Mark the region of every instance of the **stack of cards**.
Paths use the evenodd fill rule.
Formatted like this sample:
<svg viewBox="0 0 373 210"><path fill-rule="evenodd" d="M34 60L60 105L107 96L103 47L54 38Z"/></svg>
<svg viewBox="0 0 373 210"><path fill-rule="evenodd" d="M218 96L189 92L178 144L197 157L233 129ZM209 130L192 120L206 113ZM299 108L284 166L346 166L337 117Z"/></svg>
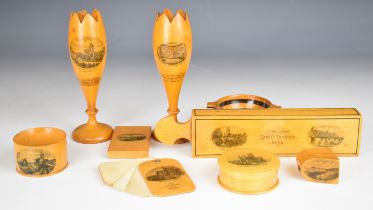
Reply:
<svg viewBox="0 0 373 210"><path fill-rule="evenodd" d="M104 183L119 190L140 196L167 196L191 192L195 190L195 186L190 178L187 174L182 166L177 160L170 159L139 158L141 159L131 159L112 162L103 163L99 165L99 170Z"/></svg>

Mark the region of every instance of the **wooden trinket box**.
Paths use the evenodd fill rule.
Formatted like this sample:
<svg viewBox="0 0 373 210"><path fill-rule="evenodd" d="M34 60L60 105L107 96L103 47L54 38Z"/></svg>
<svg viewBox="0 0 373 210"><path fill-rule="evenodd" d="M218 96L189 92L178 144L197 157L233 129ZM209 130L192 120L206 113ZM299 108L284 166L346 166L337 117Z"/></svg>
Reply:
<svg viewBox="0 0 373 210"><path fill-rule="evenodd" d="M19 174L31 177L43 177L53 175L62 171L68 166L67 155L67 150L66 133L58 128L44 127L39 128L33 128L22 131L15 135L13 140L16 163L16 169Z"/></svg>
<svg viewBox="0 0 373 210"><path fill-rule="evenodd" d="M313 148L311 149L307 149L303 151L297 155L297 160L298 168L304 178L310 181L324 183L337 184L339 181L339 160L337 156L332 149L326 148Z"/></svg>
<svg viewBox="0 0 373 210"><path fill-rule="evenodd" d="M141 158L149 156L149 147L151 135L151 126L116 126L114 132L107 153L109 158Z"/></svg>
<svg viewBox="0 0 373 210"><path fill-rule="evenodd" d="M335 153L342 156L357 156L359 152L362 118L360 113L355 108L304 108L306 109L292 108L286 109L282 108L264 109L251 110L243 109L197 109L193 110L190 124L184 124L186 130L190 129L190 134L184 131L183 137L191 139L192 145L193 157L216 157L228 150L238 148L251 148L264 149L272 152L276 155L285 156L294 156L306 148L332 148Z"/></svg>
<svg viewBox="0 0 373 210"><path fill-rule="evenodd" d="M280 163L279 159L275 156L263 150L249 149L233 149L226 152L219 157L218 161L220 168L220 173L218 179L221 186L230 191L246 194L258 194L268 192L275 188L279 182L277 174Z"/></svg>

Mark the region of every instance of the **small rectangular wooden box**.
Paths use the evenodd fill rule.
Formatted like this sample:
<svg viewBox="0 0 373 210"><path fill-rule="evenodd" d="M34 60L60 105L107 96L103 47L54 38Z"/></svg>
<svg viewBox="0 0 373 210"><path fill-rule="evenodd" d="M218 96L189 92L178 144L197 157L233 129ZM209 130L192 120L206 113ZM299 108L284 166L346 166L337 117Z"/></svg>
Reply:
<svg viewBox="0 0 373 210"><path fill-rule="evenodd" d="M362 118L361 114L355 108L308 108L304 109L292 108L287 109L238 110L221 110L199 109L193 110L192 117L192 143L193 157L216 157L228 150L234 148L253 148L265 150L281 156L294 156L304 149L309 148L327 147L332 148L334 152L341 156L358 156L359 152Z"/></svg>
<svg viewBox="0 0 373 210"><path fill-rule="evenodd" d="M149 149L151 134L151 126L116 126L113 133L112 139L109 145L107 154L109 158L141 158L148 157L149 153Z"/></svg>

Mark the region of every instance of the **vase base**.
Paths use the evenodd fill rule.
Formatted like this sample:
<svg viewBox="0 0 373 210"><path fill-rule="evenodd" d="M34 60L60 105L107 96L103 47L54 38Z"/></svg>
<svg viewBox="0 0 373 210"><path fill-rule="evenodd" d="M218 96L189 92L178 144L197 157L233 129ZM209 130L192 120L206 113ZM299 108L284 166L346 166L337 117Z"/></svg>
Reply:
<svg viewBox="0 0 373 210"><path fill-rule="evenodd" d="M96 124L85 124L81 125L75 129L74 130L72 134L72 136L73 140L79 143L86 144L95 144L103 142L110 140L113 132L113 130L109 125L102 123L98 123Z"/></svg>
<svg viewBox="0 0 373 210"><path fill-rule="evenodd" d="M177 122L174 117L169 115L170 116L165 117L158 121L153 132L153 138L157 141L167 144L180 144L187 143L189 142L191 138L190 127L190 121L189 121L185 123L181 123Z"/></svg>

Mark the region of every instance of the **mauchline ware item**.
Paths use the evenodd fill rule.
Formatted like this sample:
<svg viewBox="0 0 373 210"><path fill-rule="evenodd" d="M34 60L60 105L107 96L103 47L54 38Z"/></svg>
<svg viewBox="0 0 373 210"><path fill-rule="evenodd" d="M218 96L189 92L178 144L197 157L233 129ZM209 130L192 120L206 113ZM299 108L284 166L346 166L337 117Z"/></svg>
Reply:
<svg viewBox="0 0 373 210"><path fill-rule="evenodd" d="M153 34L153 51L154 59L163 82L167 95L169 107L167 111L169 115L161 119L156 125L154 131L154 137L158 140L166 144L183 143L189 141L185 139L175 139L171 137L176 135L177 131L165 130L171 124L180 124L176 116L179 112L178 105L179 96L184 77L187 72L192 52L192 32L188 16L186 12L182 10L178 10L174 16L170 10L166 9L161 13L157 13Z"/></svg>
<svg viewBox="0 0 373 210"><path fill-rule="evenodd" d="M299 153L296 158L299 171L306 180L314 182L323 183L334 184L338 184L339 180L339 174L340 162L337 155L333 151L332 149L328 148L309 148L311 149L306 149Z"/></svg>
<svg viewBox="0 0 373 210"><path fill-rule="evenodd" d="M220 169L220 173L218 177L219 184L226 189L233 192L248 194L258 194L270 191L278 185L279 181L277 174L280 163L279 159L271 153L262 150L250 149L233 149L226 152L219 157L218 162Z"/></svg>
<svg viewBox="0 0 373 210"><path fill-rule="evenodd" d="M214 102L208 102L207 104L207 108L220 109L257 109L276 108L280 108L282 107L273 104L267 99L259 96L253 95L242 94L238 94L236 95L231 95L223 97Z"/></svg>
<svg viewBox="0 0 373 210"><path fill-rule="evenodd" d="M42 177L55 174L66 168L68 164L67 159L67 151L66 136L65 132L56 128L43 127L39 128L33 128L22 131L15 135L13 140L16 163L16 169L21 175L35 177Z"/></svg>
<svg viewBox="0 0 373 210"><path fill-rule="evenodd" d="M98 111L96 108L96 101L100 84L106 63L107 51L106 34L103 20L99 11L95 9L90 13L84 10L76 12L72 12L70 16L70 20L68 38L68 44L72 66L77 77L80 82L80 86L84 94L88 107L86 111L89 117L87 123L79 126L72 132L72 138L79 143L92 144L103 142L109 140L111 137L113 130L109 125L97 122L96 118L96 114Z"/></svg>

